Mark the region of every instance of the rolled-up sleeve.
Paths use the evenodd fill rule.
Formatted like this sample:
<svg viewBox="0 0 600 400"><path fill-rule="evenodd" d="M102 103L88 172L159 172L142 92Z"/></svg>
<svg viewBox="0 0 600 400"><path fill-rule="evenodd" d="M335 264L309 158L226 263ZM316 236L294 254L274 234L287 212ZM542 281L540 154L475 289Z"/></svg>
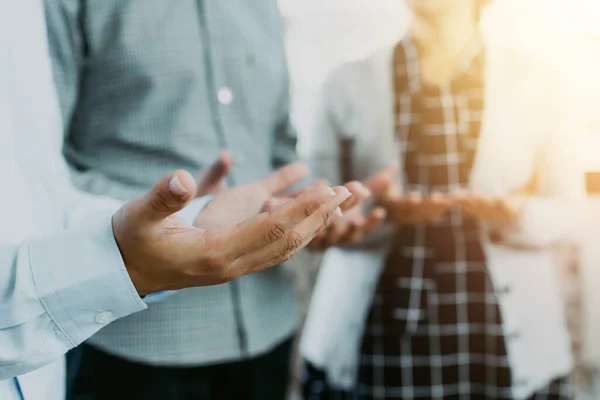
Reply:
<svg viewBox="0 0 600 400"><path fill-rule="evenodd" d="M0 245L0 380L10 378L39 368L57 359L114 320L145 309L146 305L138 295L128 275L113 235L110 214L99 213L93 218L88 218L86 227L53 235L29 239L17 246Z"/></svg>

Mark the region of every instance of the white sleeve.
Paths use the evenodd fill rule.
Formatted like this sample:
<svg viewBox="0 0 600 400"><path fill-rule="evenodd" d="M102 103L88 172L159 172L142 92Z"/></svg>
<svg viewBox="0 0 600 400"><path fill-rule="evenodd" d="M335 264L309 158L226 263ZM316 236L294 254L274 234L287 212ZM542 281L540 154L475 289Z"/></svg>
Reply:
<svg viewBox="0 0 600 400"><path fill-rule="evenodd" d="M113 235L110 214L103 213L89 219L86 227L53 235L29 239L18 246L0 245L0 344L0 380L10 378L39 368L57 359L114 320L145 309L146 305L139 297L128 275Z"/></svg>
<svg viewBox="0 0 600 400"><path fill-rule="evenodd" d="M581 125L581 119L570 103L567 93L561 86L558 79L554 75L550 74L539 81L544 84L539 93L545 93L538 98L542 108L538 124L542 133L538 148L538 192L529 198L516 224L503 232L502 237L504 243L521 247L544 247L561 243L576 244L585 217L581 210L586 207L585 173L580 155L582 134L586 130Z"/></svg>

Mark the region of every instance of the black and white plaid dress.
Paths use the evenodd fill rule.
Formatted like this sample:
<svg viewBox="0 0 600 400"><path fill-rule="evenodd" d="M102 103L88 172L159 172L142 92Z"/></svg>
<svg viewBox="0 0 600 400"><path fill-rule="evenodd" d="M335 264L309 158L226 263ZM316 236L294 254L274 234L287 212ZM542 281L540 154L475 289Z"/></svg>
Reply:
<svg viewBox="0 0 600 400"><path fill-rule="evenodd" d="M486 270L486 259L481 245L478 223L453 209L446 220L435 224L400 227L376 292L364 333L358 389L353 393L338 392L327 387L324 374L309 365L303 393L306 400L358 399L362 400L489 399L513 399L511 376L505 343L511 337L504 337L497 296ZM434 191L446 193L464 189L467 185L477 146L483 107L484 73L484 54L481 41L476 42L463 60L462 68L449 85L423 85L419 76L417 48L409 37L397 46L394 56L396 107L396 131L403 153L406 190L427 195ZM544 390L534 395L532 399L570 400L570 385L566 378L552 383Z"/></svg>

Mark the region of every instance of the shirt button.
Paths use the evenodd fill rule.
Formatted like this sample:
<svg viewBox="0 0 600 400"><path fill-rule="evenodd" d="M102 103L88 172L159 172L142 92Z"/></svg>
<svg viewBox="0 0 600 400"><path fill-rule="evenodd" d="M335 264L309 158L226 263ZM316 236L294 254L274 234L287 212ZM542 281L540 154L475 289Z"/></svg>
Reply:
<svg viewBox="0 0 600 400"><path fill-rule="evenodd" d="M113 314L111 312L107 311L103 311L98 313L97 313L95 317L95 321L98 325L99 324L105 325L114 320Z"/></svg>
<svg viewBox="0 0 600 400"><path fill-rule="evenodd" d="M227 87L223 87L218 90L217 95L218 101L223 105L228 105L232 103L234 97L232 91Z"/></svg>

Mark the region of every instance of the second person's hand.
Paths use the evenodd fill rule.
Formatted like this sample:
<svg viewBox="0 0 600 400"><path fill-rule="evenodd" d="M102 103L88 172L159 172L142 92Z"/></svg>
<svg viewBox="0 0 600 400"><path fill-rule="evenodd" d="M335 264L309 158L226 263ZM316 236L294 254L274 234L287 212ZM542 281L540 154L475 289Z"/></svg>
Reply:
<svg viewBox="0 0 600 400"><path fill-rule="evenodd" d="M382 197L381 202L381 206L386 210L388 219L400 225L407 225L424 224L438 222L446 217L452 205L451 201L447 197L440 193L434 193L428 196L422 196L418 194L393 194Z"/></svg>
<svg viewBox="0 0 600 400"><path fill-rule="evenodd" d="M309 248L313 250L324 250L330 247L350 245L361 242L364 238L380 226L385 219L386 215L386 210L381 207L376 207L369 211L364 210L365 202L368 198L376 198L388 190L396 182L397 167L394 163L377 172L368 178L361 184L367 191L360 196L353 196L345 203L348 203L355 197L354 203L350 204L351 208L342 215L334 215L329 226L322 232L310 243ZM350 184L346 184L346 187L351 188Z"/></svg>
<svg viewBox="0 0 600 400"><path fill-rule="evenodd" d="M514 223L520 214L525 204L527 197L522 195L488 196L471 192L464 192L450 196L450 201L457 206L466 214L485 222L501 226L505 226Z"/></svg>

